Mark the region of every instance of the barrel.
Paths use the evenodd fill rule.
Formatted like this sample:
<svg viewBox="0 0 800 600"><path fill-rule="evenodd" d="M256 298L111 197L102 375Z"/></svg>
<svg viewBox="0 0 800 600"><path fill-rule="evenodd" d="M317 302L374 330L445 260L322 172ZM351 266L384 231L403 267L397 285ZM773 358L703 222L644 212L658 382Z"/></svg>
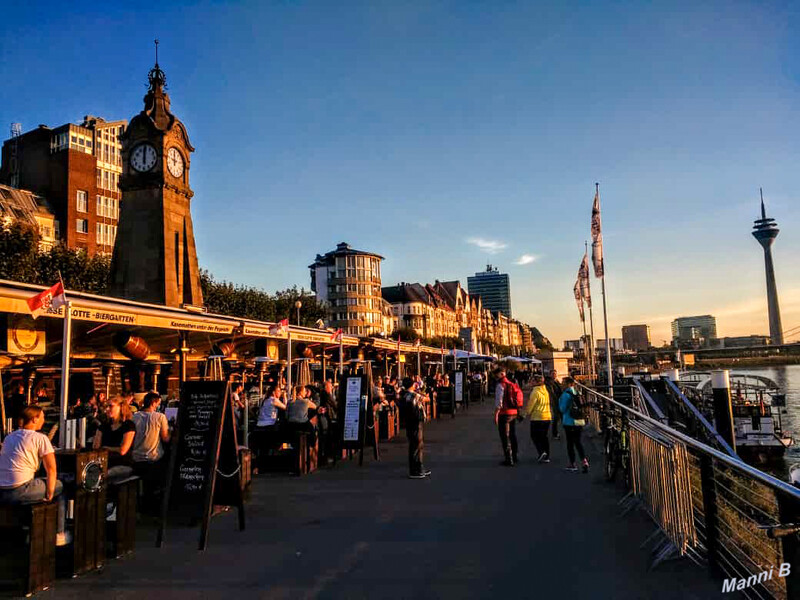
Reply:
<svg viewBox="0 0 800 600"><path fill-rule="evenodd" d="M150 353L150 348L143 338L133 335L129 332L123 331L115 334L113 341L116 348L125 356L133 360L145 360Z"/></svg>

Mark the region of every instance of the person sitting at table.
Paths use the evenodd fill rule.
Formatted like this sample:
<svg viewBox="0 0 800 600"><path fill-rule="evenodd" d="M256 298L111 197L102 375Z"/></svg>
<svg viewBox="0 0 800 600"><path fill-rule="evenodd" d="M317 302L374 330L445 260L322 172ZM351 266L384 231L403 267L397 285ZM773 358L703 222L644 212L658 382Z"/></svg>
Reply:
<svg viewBox="0 0 800 600"><path fill-rule="evenodd" d="M316 415L318 407L309 397L308 393L304 386L295 386L294 391L294 396L287 404L286 410L288 423L291 431L296 432L307 432L310 436L309 441L312 445L316 439L316 427L312 420Z"/></svg>
<svg viewBox="0 0 800 600"><path fill-rule="evenodd" d="M47 436L39 432L45 421L45 415L43 409L37 406L24 407L19 415L21 427L5 437L0 452L0 504L14 504L21 505L32 504L43 501L48 502L58 497L58 508L56 546L62 546L71 542L71 533L65 531L66 515L66 504L62 495L63 485L57 478L57 465L53 446ZM41 463L45 468L46 478L35 477Z"/></svg>
<svg viewBox="0 0 800 600"><path fill-rule="evenodd" d="M166 475L166 463L163 459L165 454L164 444L168 442L170 438L168 421L165 415L158 411L161 400L160 394L154 392L148 392L142 400L142 409L133 415L132 419L135 426L135 434L131 450L134 472L141 477L145 492L143 499L143 509L153 511L157 509L159 497L165 483Z"/></svg>
<svg viewBox="0 0 800 600"><path fill-rule="evenodd" d="M110 484L129 477L133 473L132 462L132 448L136 432L136 427L133 420L133 414L128 404L120 397L114 397L107 402L106 412L107 418L94 437L93 446L95 450L104 447L109 450L108 465L108 478Z"/></svg>

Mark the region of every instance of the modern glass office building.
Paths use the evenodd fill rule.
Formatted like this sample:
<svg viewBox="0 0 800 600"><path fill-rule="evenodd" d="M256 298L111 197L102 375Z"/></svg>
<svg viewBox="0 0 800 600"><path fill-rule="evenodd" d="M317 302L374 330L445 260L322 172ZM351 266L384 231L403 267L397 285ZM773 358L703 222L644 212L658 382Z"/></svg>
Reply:
<svg viewBox="0 0 800 600"><path fill-rule="evenodd" d="M499 312L510 318L512 318L509 275L501 273L491 265L487 265L486 271L476 273L475 275L467 278L469 294L476 294L481 296L483 308L486 308L494 312Z"/></svg>

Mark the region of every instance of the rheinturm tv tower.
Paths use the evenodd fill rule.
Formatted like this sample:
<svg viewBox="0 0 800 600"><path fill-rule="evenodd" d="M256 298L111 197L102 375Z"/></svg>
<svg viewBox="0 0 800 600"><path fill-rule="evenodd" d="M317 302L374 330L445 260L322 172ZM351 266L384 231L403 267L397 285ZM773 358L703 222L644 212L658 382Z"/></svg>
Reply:
<svg viewBox="0 0 800 600"><path fill-rule="evenodd" d="M760 190L761 196L761 218L754 221L753 235L761 245L764 251L768 307L770 336L772 344L782 345L784 342L773 260L771 247L779 232L778 226L774 219L766 217L765 207L763 197L763 191Z"/></svg>

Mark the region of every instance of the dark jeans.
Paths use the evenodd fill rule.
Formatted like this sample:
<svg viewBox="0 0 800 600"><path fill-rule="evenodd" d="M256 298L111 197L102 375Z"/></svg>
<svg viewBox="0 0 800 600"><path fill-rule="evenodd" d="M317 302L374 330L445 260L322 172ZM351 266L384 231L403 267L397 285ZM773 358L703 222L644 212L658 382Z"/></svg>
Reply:
<svg viewBox="0 0 800 600"><path fill-rule="evenodd" d="M516 415L506 415L500 414L498 417L498 429L505 458L507 462L513 462L517 460L518 446L516 431Z"/></svg>
<svg viewBox="0 0 800 600"><path fill-rule="evenodd" d="M581 426L564 426L564 430L566 435L567 449L570 463L575 464L575 449L582 461L585 457L585 453L581 441L581 434L583 427Z"/></svg>
<svg viewBox="0 0 800 600"><path fill-rule="evenodd" d="M409 444L408 454L409 462L409 473L412 475L421 475L424 471L423 461L424 453L423 428L420 424L418 427L406 430Z"/></svg>
<svg viewBox="0 0 800 600"><path fill-rule="evenodd" d="M532 420L530 423L530 428L531 438L540 457L544 453L550 454L550 450L548 432L551 423L550 421Z"/></svg>
<svg viewBox="0 0 800 600"><path fill-rule="evenodd" d="M561 419L561 414L558 405L557 399L555 402L551 402L552 426L552 433L554 437L558 435L558 425Z"/></svg>

